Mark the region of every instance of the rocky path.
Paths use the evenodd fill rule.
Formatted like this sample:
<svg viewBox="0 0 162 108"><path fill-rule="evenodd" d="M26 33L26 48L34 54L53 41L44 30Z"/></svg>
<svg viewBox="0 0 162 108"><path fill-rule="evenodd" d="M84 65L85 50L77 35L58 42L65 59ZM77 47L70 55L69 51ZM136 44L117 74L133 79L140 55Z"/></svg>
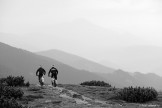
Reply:
<svg viewBox="0 0 162 108"><path fill-rule="evenodd" d="M25 92L23 101L22 102L23 104L27 104L31 108L160 108L159 106L155 106L155 105L150 106L143 104L144 105L134 104L121 104L120 102L102 101L104 100L94 99L93 97L93 99L83 95L84 94L79 94L78 92L64 88L65 87L52 87L51 85L47 85L43 87L37 86L31 86L30 88L24 89Z"/></svg>

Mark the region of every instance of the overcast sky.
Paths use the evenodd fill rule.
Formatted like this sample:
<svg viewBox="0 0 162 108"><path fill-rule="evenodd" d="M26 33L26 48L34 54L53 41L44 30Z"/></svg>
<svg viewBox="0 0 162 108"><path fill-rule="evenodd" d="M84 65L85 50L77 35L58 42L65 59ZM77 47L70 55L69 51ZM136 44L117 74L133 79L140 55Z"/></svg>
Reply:
<svg viewBox="0 0 162 108"><path fill-rule="evenodd" d="M82 46L82 42L86 46L90 45L91 42L91 46L100 46L105 47L114 45L107 42L105 40L109 40L110 36L95 35L95 38L88 34L83 33L83 35L71 35L70 32L67 36L65 32L64 36L60 37L60 32L64 32L58 29L59 33L57 33L54 29L61 26L66 29L64 26L68 24L67 29L75 23L79 26L84 22L83 26L89 26L95 29L95 26L99 26L115 32L119 34L118 37L118 42L120 39L127 40L127 38L133 38L128 40L129 43L136 43L137 45L142 43L148 45L162 46L162 0L0 0L0 32L4 33L17 34L13 36L4 37L0 37L2 42L4 41L9 44L12 44L16 46L21 46L21 47L31 51L38 51L52 48L56 48L61 45L55 43L66 44L60 48L67 50L71 49L65 48L67 43L72 50L77 48L71 48L77 46L72 44L73 42L80 43L78 46ZM53 40L57 40L57 42L54 41L53 44L48 44ZM119 43L115 46L123 46ZM126 33L129 37L124 37ZM125 45L126 42L120 41ZM44 41L44 45L40 45ZM36 41L30 41L34 39ZM49 28L50 30L46 30Z"/></svg>
<svg viewBox="0 0 162 108"><path fill-rule="evenodd" d="M0 0L0 42L4 42L11 45L35 52L38 51L50 49L60 49L65 51L83 55L86 57L91 57L91 50L96 49L103 49L103 51L105 47L117 47L121 46L142 45L147 45L158 46L162 47L162 0ZM98 55L95 55L94 58Z"/></svg>
<svg viewBox="0 0 162 108"><path fill-rule="evenodd" d="M10 33L15 34L26 34L34 31L34 29L43 26L55 25L61 23L70 22L76 19L84 19L102 27L107 28L111 28L111 30L118 30L119 32L124 31L129 32L135 36L143 38L141 39L151 40L151 43L162 46L162 41L161 43L162 37L162 0L0 0L0 32Z"/></svg>

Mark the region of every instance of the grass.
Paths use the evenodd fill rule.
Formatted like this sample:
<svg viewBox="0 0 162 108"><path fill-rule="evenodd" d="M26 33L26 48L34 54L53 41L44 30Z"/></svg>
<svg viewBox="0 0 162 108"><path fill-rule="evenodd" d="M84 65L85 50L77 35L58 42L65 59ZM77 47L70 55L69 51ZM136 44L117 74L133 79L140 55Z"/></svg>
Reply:
<svg viewBox="0 0 162 108"><path fill-rule="evenodd" d="M31 100L42 98L44 97L41 95L29 95L25 97Z"/></svg>
<svg viewBox="0 0 162 108"><path fill-rule="evenodd" d="M148 107L151 108L158 108L162 107L162 92L159 92L159 94L158 99L150 102L145 103L143 106L141 104L135 103L128 103L124 101L117 99L116 98L116 94L120 89L111 90L113 89L110 87L105 87L85 86L66 84L59 84L59 87L64 88L65 88L61 93L66 94L64 93L68 93L68 90L71 90L80 94L76 96L77 95L75 95L71 97L78 99L82 97L80 95L81 95L83 95L93 100L87 101L92 105L76 104L76 102L74 100L63 98L59 96L59 93L55 92L58 90L47 86L43 88L39 87L34 85L28 88L22 88L24 92L24 95L23 98L18 101L24 105L28 105L31 108L73 108L115 108L147 108L147 105L153 104L153 105L157 104L161 106L159 107ZM102 104L105 103L107 104Z"/></svg>
<svg viewBox="0 0 162 108"><path fill-rule="evenodd" d="M42 88L35 87L31 87L27 90L30 91L40 91L41 89Z"/></svg>
<svg viewBox="0 0 162 108"><path fill-rule="evenodd" d="M112 99L116 97L116 94L115 93L119 90L117 89L113 91L112 92L112 87L103 87L91 86L87 86L73 85L68 84L66 85L60 85L61 88L61 86L67 89L72 90L76 92L78 92L78 93L91 98L94 99L98 99L104 101L108 101L106 100Z"/></svg>

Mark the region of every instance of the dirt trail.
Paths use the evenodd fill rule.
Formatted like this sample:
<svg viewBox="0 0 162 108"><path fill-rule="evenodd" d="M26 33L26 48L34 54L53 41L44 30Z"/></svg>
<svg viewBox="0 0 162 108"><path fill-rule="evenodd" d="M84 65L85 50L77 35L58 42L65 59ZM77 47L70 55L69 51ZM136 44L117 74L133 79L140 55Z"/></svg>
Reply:
<svg viewBox="0 0 162 108"><path fill-rule="evenodd" d="M119 107L111 107L112 105L105 102L106 101L95 100L80 94L72 90L69 90L62 87L52 87L51 85L47 85L43 87L41 87L38 85L37 85L32 88L32 87L28 90L27 90L25 94L29 99L29 97L36 98L32 101L28 102L28 105L32 108L65 108L101 108L121 108ZM115 106L119 106L121 105L117 105Z"/></svg>
<svg viewBox="0 0 162 108"><path fill-rule="evenodd" d="M53 89L52 90L56 93L59 94L60 97L72 100L74 100L76 104L82 104L90 106L93 100L87 97L85 97L85 96L71 90L66 89L61 87L53 87L50 85L47 86ZM95 103L106 104L102 101L96 101L98 100L94 101Z"/></svg>
<svg viewBox="0 0 162 108"><path fill-rule="evenodd" d="M92 98L88 96L88 97L83 94L79 94L80 87L75 86L78 90L78 91L67 89L65 88L67 87L53 87L50 85L48 85L41 87L38 85L32 85L34 86L27 88L29 89L24 90L25 92L25 99L29 101L26 104L32 108L160 108L159 106L151 105L150 106L143 104L123 104L119 102L111 102L110 100L104 101L96 98Z"/></svg>

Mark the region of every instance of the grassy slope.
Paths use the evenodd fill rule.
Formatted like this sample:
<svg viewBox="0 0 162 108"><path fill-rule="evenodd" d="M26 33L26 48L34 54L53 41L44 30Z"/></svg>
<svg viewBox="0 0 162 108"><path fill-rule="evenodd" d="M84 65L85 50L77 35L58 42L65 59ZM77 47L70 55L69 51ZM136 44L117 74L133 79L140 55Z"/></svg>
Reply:
<svg viewBox="0 0 162 108"><path fill-rule="evenodd" d="M83 70L79 70L62 63L57 61L58 60L51 59L46 57L40 56L28 51L16 48L0 42L0 78L10 76L8 75L20 76L24 76L25 80L32 82L32 84L36 84L38 81L38 79L36 75L35 75L37 68L38 70L39 65L42 65L44 69L45 69L47 73L53 64L55 65L55 66L58 70L59 71L58 78L59 83L72 84L77 84L87 80L97 80L101 79L105 81L107 80L93 73ZM46 83L50 83L51 82L50 78L49 78L46 73L45 77L45 81Z"/></svg>
<svg viewBox="0 0 162 108"><path fill-rule="evenodd" d="M159 107L155 107L158 108L162 107L162 93L159 94L158 100L146 103L142 106L142 104L128 103L125 102L117 99L115 99L115 93L120 89L115 89L103 87L92 87L76 85L62 85L62 84L58 86L60 87L55 88L46 85L46 86L41 88L41 87L35 85L31 85L31 87L27 88L23 88L24 93L25 92L24 96L21 100L20 103L30 106L32 108L56 108L96 108L94 107L99 108L99 107L106 108L147 108L148 106L147 105L153 104L157 104L161 106ZM77 94L74 98L74 93L72 96L71 92L77 92L78 96ZM83 98L83 95L88 98ZM149 107L150 108L155 108L154 105L153 107ZM86 102L83 101L86 100Z"/></svg>

